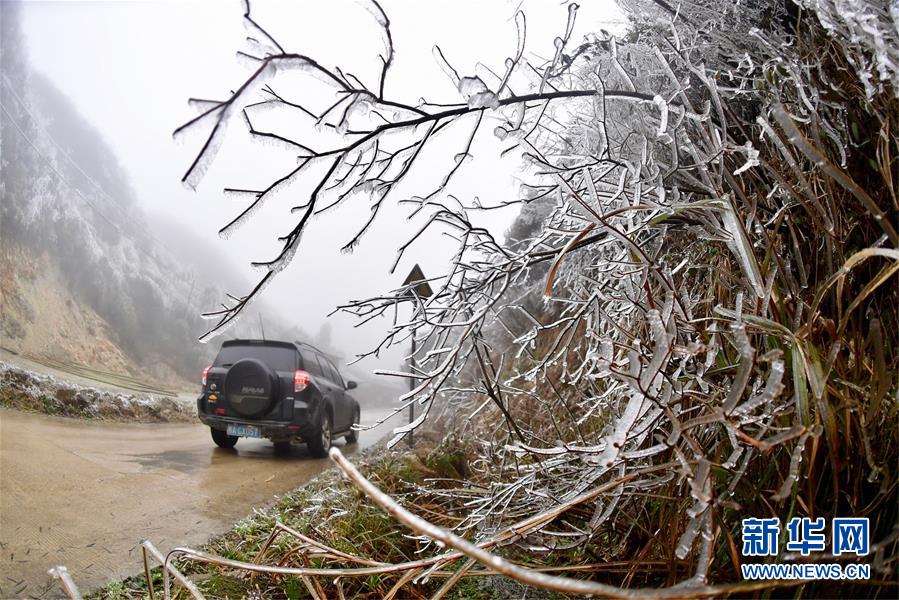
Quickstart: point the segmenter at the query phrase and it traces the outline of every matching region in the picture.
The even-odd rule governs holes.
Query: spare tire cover
[[[246,417],[259,417],[269,412],[278,396],[278,375],[264,363],[255,359],[248,358],[236,362],[229,370],[225,379],[225,395],[228,403],[232,410],[239,415]]]

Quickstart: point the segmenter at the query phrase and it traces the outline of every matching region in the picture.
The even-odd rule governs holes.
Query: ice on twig
[[[497,95],[489,89],[480,77],[476,76],[466,76],[459,79],[457,86],[459,92],[466,101],[470,108],[490,108],[494,109],[499,107],[499,99]]]
[[[738,175],[760,164],[758,159],[760,154],[760,152],[754,148],[751,141],[747,140],[745,144],[742,148],[745,152],[747,156],[747,159],[745,163],[734,171],[732,175]]]

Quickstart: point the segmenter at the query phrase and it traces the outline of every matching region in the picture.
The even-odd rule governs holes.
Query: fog
[[[306,186],[301,182],[268,203],[249,223],[225,240],[216,231],[243,209],[242,202],[222,195],[222,187],[264,187],[296,162],[295,153],[251,142],[237,122],[229,130],[225,146],[196,192],[180,183],[203,138],[189,135],[182,143],[173,142],[172,131],[196,114],[187,104],[188,97],[222,99],[248,77],[250,70],[234,57],[244,45],[241,2],[210,2],[26,2],[22,12],[28,53],[33,65],[69,96],[83,116],[98,128],[129,175],[142,210],[170,217],[213,246],[222,260],[241,271],[249,283],[262,275],[249,262],[273,258],[280,246],[276,238],[290,230],[295,220],[288,210],[305,199]],[[421,221],[406,221],[410,209],[395,204],[427,184],[431,164],[439,180],[454,151],[452,136],[437,144],[423,171],[408,179],[352,253],[339,252],[368,214],[367,205],[348,205],[319,217],[304,237],[294,261],[263,293],[267,304],[314,336],[327,321],[334,345],[350,356],[375,346],[390,323],[382,319],[358,329],[347,315],[328,316],[337,305],[399,287],[414,262],[429,276],[442,275],[455,245],[437,232],[415,244],[391,274],[397,247],[416,230]],[[385,1],[397,55],[387,82],[388,94],[414,103],[422,96],[433,102],[458,102],[458,93],[433,60],[432,48],[436,43],[460,73],[474,73],[478,61],[499,70],[516,45],[515,11],[522,8],[528,16],[528,54],[535,62],[553,55],[553,39],[566,27],[567,7],[558,3],[452,1],[448,2]],[[375,77],[383,44],[378,26],[364,4],[351,2],[287,3],[253,3],[254,17],[288,49],[341,66],[365,79]],[[463,167],[448,192],[465,200],[516,198],[524,176],[516,154],[498,160],[498,149],[487,140],[472,148],[476,159]],[[596,2],[581,8],[573,38],[579,41],[586,32],[616,28],[624,21],[614,4]],[[513,208],[482,213],[477,222],[501,238],[519,209]],[[393,369],[402,358],[401,348],[384,356],[384,366]],[[242,296],[250,289],[224,289],[220,291]],[[253,305],[243,318],[257,318]]]

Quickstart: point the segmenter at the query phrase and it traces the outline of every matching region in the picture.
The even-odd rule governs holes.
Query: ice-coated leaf
[[[589,525],[592,531],[596,531],[612,514],[619,502],[624,492],[624,488],[620,485],[613,493],[610,501],[603,506],[603,502],[598,502],[595,508],[594,513],[590,520]],[[625,476],[625,468],[622,464],[618,472],[619,477]]]
[[[757,297],[763,299],[765,291],[764,283],[754,254],[743,228],[732,207],[729,206],[722,211],[722,220],[725,230],[730,234],[731,238],[728,245],[738,260],[744,273]]]
[[[570,37],[573,31],[576,19],[577,13],[580,7],[577,3],[572,2],[567,9],[568,13],[567,18],[565,35],[566,39]]]
[[[686,529],[679,539],[675,549],[675,554],[678,558],[683,559],[688,555],[699,530],[701,523],[701,519],[694,518],[690,520]]]
[[[763,390],[739,406],[734,411],[734,415],[745,415],[750,413],[758,407],[773,402],[775,398],[781,394],[785,387],[782,381],[785,370],[784,362],[780,360],[776,360],[772,362],[766,384]]]
[[[723,407],[725,414],[730,414],[737,405],[748,383],[754,365],[755,349],[752,345],[746,333],[745,325],[741,323],[732,323],[731,327],[740,356],[740,360],[737,372],[727,394]]]
[[[618,458],[632,428],[638,419],[648,407],[649,403],[641,393],[635,392],[631,394],[623,413],[620,418],[616,421],[614,429],[603,441],[605,448],[599,459],[601,465],[611,467]]]
[[[460,80],[458,73],[449,63],[443,54],[439,46],[435,45],[432,49],[432,53],[438,65],[447,77],[452,81],[454,85],[458,87]]]
[[[804,451],[806,441],[810,434],[807,432],[801,436],[799,441],[794,448],[791,457],[788,473],[777,493],[771,497],[775,500],[780,501],[784,500],[790,496],[799,476],[799,469]]]
[[[516,58],[519,59],[524,55],[527,33],[526,20],[526,16],[524,12],[520,10],[515,13],[515,18],[517,37]],[[506,67],[510,72],[516,61],[510,58],[505,61]]]

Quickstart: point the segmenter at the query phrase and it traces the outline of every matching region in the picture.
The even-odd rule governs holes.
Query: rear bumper
[[[306,419],[300,422],[294,421],[276,421],[244,419],[240,418],[199,413],[198,416],[201,422],[213,429],[226,430],[229,424],[238,424],[255,427],[260,431],[260,437],[275,440],[287,440],[297,436],[305,436],[313,433],[313,425]]]

